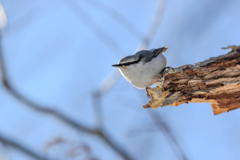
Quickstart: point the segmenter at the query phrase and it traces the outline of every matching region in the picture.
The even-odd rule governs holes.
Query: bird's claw
[[[158,74],[161,74],[162,78],[164,73],[168,73],[169,69],[173,70],[174,72],[174,68],[170,67],[166,67],[165,68],[164,67],[160,73]]]
[[[148,89],[150,89],[150,87],[147,87],[145,88],[146,92],[148,98],[152,98],[151,97],[149,93]]]

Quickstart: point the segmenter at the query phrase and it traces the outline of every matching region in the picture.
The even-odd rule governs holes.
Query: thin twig
[[[89,27],[87,28],[91,29],[94,34],[110,49],[111,49],[112,53],[117,55],[118,56],[122,56],[124,55],[124,51],[122,47],[115,41],[115,39],[108,35],[108,34],[101,26],[97,24],[89,14],[85,11],[83,7],[82,7],[77,3],[73,0],[60,0],[63,2],[77,15],[80,20],[84,21],[84,23]]]
[[[114,72],[105,78],[99,86],[93,93],[92,95],[94,107],[96,121],[94,122],[98,123],[96,125],[97,128],[102,128],[104,123],[104,118],[102,110],[101,101],[103,97],[116,83],[121,77],[119,71],[115,70]]]
[[[114,19],[124,27],[132,34],[137,38],[141,39],[142,37],[143,39],[143,33],[139,30],[137,26],[125,17],[119,12],[112,7],[106,4],[102,1],[94,0],[82,0],[99,10],[106,13],[106,14]]]
[[[167,2],[167,0],[158,0],[158,3],[154,14],[152,18],[152,23],[151,21],[149,29],[143,40],[138,47],[137,50],[142,50],[147,49],[150,43],[153,39],[159,27],[165,10]]]
[[[133,159],[127,151],[125,150],[111,138],[110,138],[108,133],[105,130],[101,129],[97,129],[91,128],[83,124],[79,123],[68,117],[62,113],[56,110],[48,108],[44,106],[42,106],[32,101],[26,97],[24,96],[15,89],[9,81],[6,74],[6,69],[4,63],[1,45],[0,43],[0,68],[2,75],[2,81],[4,85],[4,86],[10,94],[18,100],[23,103],[28,107],[44,114],[46,114],[54,117],[75,129],[80,132],[83,132],[97,136],[102,139],[117,153],[124,158],[124,159],[129,160]]]
[[[149,110],[149,113],[151,117],[155,124],[162,133],[164,133],[165,137],[169,140],[169,144],[171,145],[172,149],[174,152],[176,156],[177,157],[183,160],[187,160],[188,159],[185,153],[180,145],[177,140],[177,139],[171,129],[167,123],[163,118],[162,116],[161,116],[156,112],[152,110]]]
[[[37,160],[52,160],[52,158],[50,159],[35,152],[23,145],[22,145],[14,140],[14,141],[7,137],[2,135],[1,133],[0,135],[0,143],[1,141],[4,145],[9,146],[19,151],[24,153],[29,156]]]
[[[92,98],[94,110],[95,113],[94,114],[96,128],[101,129],[103,128],[104,124],[104,119],[101,103],[101,97],[97,97],[95,92],[94,94],[93,92]]]

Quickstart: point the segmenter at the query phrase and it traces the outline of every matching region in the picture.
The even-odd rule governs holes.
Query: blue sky
[[[9,78],[17,90],[34,101],[42,105],[52,107],[62,112],[77,121],[95,127],[94,111],[92,95],[106,77],[115,72],[115,68],[110,65],[117,63],[123,56],[133,54],[149,28],[158,1],[154,0],[129,1],[105,0],[97,1],[112,8],[131,22],[136,32],[130,31],[110,15],[106,8],[98,9],[83,0],[66,2],[65,0],[39,1],[32,1],[0,0],[8,18],[8,25],[2,30],[2,47]],[[148,49],[168,46],[169,50],[165,54],[168,60],[168,66],[175,67],[187,64],[193,64],[228,52],[220,49],[229,45],[239,45],[240,32],[239,9],[240,1],[234,0],[184,0],[180,1],[174,0],[168,0],[161,23]],[[210,104],[204,103],[192,103],[174,107],[158,108],[155,112],[161,115],[168,123],[189,159],[200,160],[211,160],[240,159],[239,151],[240,143],[239,135],[240,131],[239,118],[240,111],[236,110],[216,116],[213,115]],[[111,90],[103,96],[101,102],[104,118],[104,126],[114,139],[126,149],[137,159],[155,160],[160,159],[177,160],[164,134],[155,127],[148,110],[141,107],[148,102],[145,91],[136,89],[122,77]],[[73,143],[85,143],[89,145],[95,157],[104,160],[120,159],[120,157],[98,138],[82,133],[78,133],[70,127],[49,116],[44,115],[30,109],[10,95],[2,85],[0,95],[0,133],[15,139],[19,142],[42,154],[44,146],[55,137],[63,137]],[[8,156],[10,160],[30,160],[31,158],[11,148],[5,149],[0,148],[2,152]],[[60,146],[43,153],[51,157],[66,159],[67,148]],[[105,42],[103,36],[95,35],[98,30],[107,34],[112,39]],[[147,131],[150,127],[154,131]]]

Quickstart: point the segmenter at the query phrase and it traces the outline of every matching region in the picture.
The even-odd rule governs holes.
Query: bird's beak
[[[113,67],[117,67],[118,68],[123,66],[119,64],[115,64],[111,66]]]
[[[160,54],[164,54],[168,48],[167,46],[164,47],[156,49],[153,50],[153,53],[157,55],[154,56],[156,56]]]
[[[168,48],[166,45],[164,48],[163,46],[163,51],[165,52]]]

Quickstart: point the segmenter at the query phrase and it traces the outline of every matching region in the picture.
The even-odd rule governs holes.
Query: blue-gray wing
[[[154,57],[153,51],[151,50],[144,50],[137,52],[136,55],[142,55],[143,58],[142,59],[143,62],[146,63],[151,61]]]

